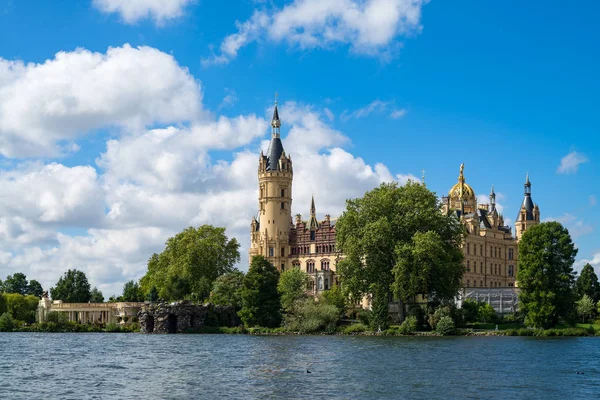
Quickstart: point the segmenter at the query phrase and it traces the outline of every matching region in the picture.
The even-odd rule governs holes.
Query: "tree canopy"
[[[15,274],[7,276],[2,286],[3,292],[8,293],[17,293],[23,295],[28,294],[28,282],[25,274],[21,273],[15,273]]]
[[[581,274],[577,278],[574,288],[576,296],[581,299],[585,295],[589,296],[594,302],[600,301],[600,283],[598,282],[598,278],[591,264],[587,263],[582,269]]]
[[[125,302],[140,302],[144,301],[144,295],[138,283],[132,280],[124,283],[123,294],[121,300]]]
[[[374,307],[372,326],[384,328],[387,324],[388,301],[391,291],[403,302],[412,302],[417,294],[427,294],[441,300],[452,299],[458,291],[464,270],[462,252],[460,248],[465,230],[454,216],[443,214],[440,210],[441,206],[435,194],[422,185],[409,181],[404,187],[394,183],[386,183],[368,192],[361,198],[348,200],[345,210],[336,225],[338,247],[346,257],[337,265],[343,289],[355,300],[366,294],[372,294]]]
[[[210,296],[210,302],[217,305],[231,306],[240,309],[242,306],[241,290],[243,286],[244,273],[238,270],[233,271],[220,276],[215,281]]]
[[[573,319],[574,307],[574,294],[572,289],[575,277],[573,266],[577,252],[567,229],[557,222],[553,221],[535,225],[525,231],[519,243],[519,254],[517,278],[521,291],[519,298],[521,311],[526,315],[525,322],[528,326],[539,328],[547,328],[555,326],[561,318],[568,320]]]
[[[225,234],[225,228],[214,227],[210,225],[204,225],[197,228],[190,227],[167,240],[165,250],[159,254],[153,254],[148,263],[148,270],[146,274],[140,281],[143,293],[148,294],[153,286],[158,290],[160,297],[166,300],[180,300],[185,298],[191,300],[202,301],[208,298],[213,284],[217,277],[226,273],[233,271],[234,266],[240,259],[239,244],[235,238],[229,240]]]
[[[279,273],[275,267],[262,256],[254,256],[252,260],[247,273],[244,278],[241,292],[242,308],[238,314],[247,327],[263,326],[261,327],[275,327],[279,326],[281,322],[280,305],[280,298],[277,289],[279,278]]]
[[[293,268],[283,272],[280,276],[277,289],[282,299],[280,299],[282,308],[285,312],[290,312],[293,308],[296,302],[305,298],[306,296],[306,291],[308,280],[308,275],[303,271],[298,268]]]
[[[103,303],[104,301],[104,297],[101,291],[96,287],[94,287],[91,291],[91,295],[90,302],[93,303]]]
[[[67,303],[86,303],[90,301],[91,295],[90,285],[84,272],[74,269],[73,270],[69,269],[58,281],[55,286],[50,290],[51,296],[53,300],[61,300]]]

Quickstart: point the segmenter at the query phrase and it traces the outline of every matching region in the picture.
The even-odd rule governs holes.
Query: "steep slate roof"
[[[272,137],[272,138],[267,151],[267,165],[266,169],[272,171],[278,170],[278,162],[284,150],[280,137]]]

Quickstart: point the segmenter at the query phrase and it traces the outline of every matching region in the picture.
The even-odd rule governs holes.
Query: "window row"
[[[291,254],[293,255],[308,254],[312,254],[311,251],[311,246],[296,246],[291,248]],[[325,253],[331,253],[335,252],[335,245],[332,244],[328,245],[319,245],[315,246],[316,254]]]

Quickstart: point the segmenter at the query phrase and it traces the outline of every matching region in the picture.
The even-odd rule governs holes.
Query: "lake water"
[[[279,398],[399,399],[466,398],[592,399],[600,397],[600,338],[578,338],[460,337],[455,338],[328,336],[170,335],[112,334],[60,334],[0,333],[0,399],[160,399],[225,398],[248,399]]]

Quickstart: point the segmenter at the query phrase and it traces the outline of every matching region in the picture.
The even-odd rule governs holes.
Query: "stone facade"
[[[533,204],[531,197],[531,184],[527,175],[525,186],[525,198],[517,219],[517,235],[513,236],[511,227],[505,225],[503,216],[498,211],[496,205],[496,196],[493,185],[490,195],[490,204],[478,204],[475,193],[471,187],[465,181],[463,164],[460,169],[458,181],[451,189],[448,195],[442,198],[442,212],[455,215],[465,226],[467,233],[463,247],[466,271],[463,277],[463,287],[467,288],[484,287],[492,288],[513,287],[517,285],[516,281],[518,254],[518,241],[526,229],[540,222],[539,206]]]
[[[173,303],[145,303],[141,308],[138,315],[141,333],[184,333],[190,331],[196,331],[205,326],[233,327],[241,325],[241,321],[238,316],[235,308],[226,306],[217,306],[210,304],[198,305],[185,301]]]
[[[40,301],[38,307],[38,322],[45,322],[49,314],[53,312],[57,312],[66,314],[69,321],[85,324],[100,324],[104,325],[113,323],[128,324],[135,322],[138,312],[144,303],[130,302],[104,303],[64,303],[60,300],[51,301],[46,295]]]

